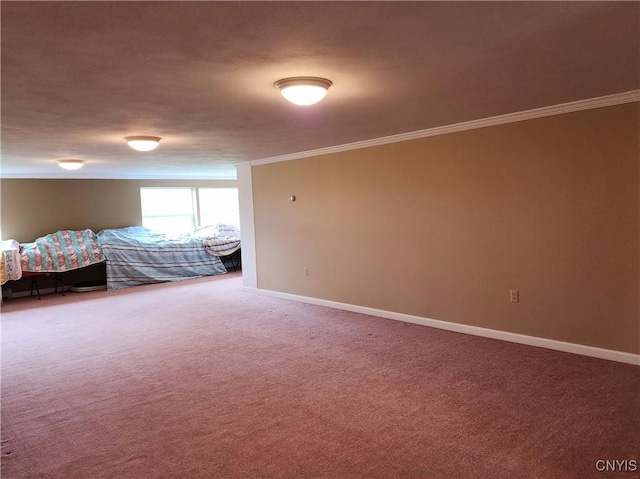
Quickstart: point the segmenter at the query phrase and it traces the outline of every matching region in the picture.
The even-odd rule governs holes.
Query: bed
[[[207,226],[196,228],[193,235],[201,241],[207,253],[215,256],[222,257],[229,256],[239,250],[241,245],[240,235],[240,231],[232,225],[220,224]]]
[[[36,290],[39,300],[40,296],[38,277],[55,274],[55,292],[59,286],[64,296],[64,288],[63,273],[82,268],[105,261],[94,231],[88,229],[83,230],[62,230],[38,238],[32,243],[19,243],[14,240],[0,241],[0,284],[10,280],[17,280],[23,277],[31,277],[31,294]]]
[[[170,236],[139,226],[132,226],[123,228],[102,230],[97,235],[102,251],[106,258],[107,282],[107,290],[115,290],[145,284],[174,281],[223,274],[227,272],[219,256],[209,253],[204,244],[205,239],[212,239],[202,232],[200,236],[193,234]]]
[[[95,233],[89,229],[83,230],[63,230],[38,238],[33,243],[20,243],[21,267],[22,272],[41,273],[61,273],[89,266],[105,260],[100,247]]]

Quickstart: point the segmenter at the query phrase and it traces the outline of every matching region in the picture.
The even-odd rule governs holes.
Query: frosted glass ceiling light
[[[154,150],[158,145],[161,139],[160,137],[152,136],[129,136],[124,138],[130,147],[135,150],[144,152]]]
[[[280,90],[285,99],[297,105],[306,106],[314,104],[320,101],[326,96],[328,88],[332,85],[331,81],[327,79],[315,77],[292,77],[276,81],[274,85]]]
[[[61,168],[68,170],[76,170],[80,169],[83,165],[83,160],[71,159],[67,159],[63,160],[59,160],[58,163]]]

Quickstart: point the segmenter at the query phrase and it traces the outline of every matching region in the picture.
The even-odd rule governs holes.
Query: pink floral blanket
[[[63,272],[88,266],[105,260],[95,234],[91,229],[81,231],[65,230],[50,234],[37,239],[32,243],[21,243],[20,248],[22,271],[39,272]]]

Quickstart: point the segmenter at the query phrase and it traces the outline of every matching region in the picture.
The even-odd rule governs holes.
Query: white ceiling
[[[234,163],[295,153],[640,89],[640,2],[106,2],[1,2],[2,118],[1,177],[52,178],[208,178],[235,177]],[[324,101],[312,107],[298,107],[285,101],[272,84],[280,78],[302,75],[327,77],[335,82]],[[158,150],[140,154],[128,148],[122,137],[139,133],[164,137]],[[87,165],[77,172],[65,172],[56,166],[57,158],[82,158]]]

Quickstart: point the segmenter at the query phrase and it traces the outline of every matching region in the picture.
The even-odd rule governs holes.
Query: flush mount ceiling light
[[[161,139],[160,137],[154,136],[129,136],[124,138],[130,147],[135,150],[144,152],[154,150],[158,145]]]
[[[328,88],[332,85],[331,81],[327,79],[316,77],[292,77],[279,80],[274,83],[275,87],[280,90],[285,99],[297,105],[306,106],[314,104],[323,99],[327,93]]]
[[[68,170],[76,170],[80,169],[83,165],[83,160],[71,159],[67,159],[63,160],[59,160],[58,163],[61,168]]]

